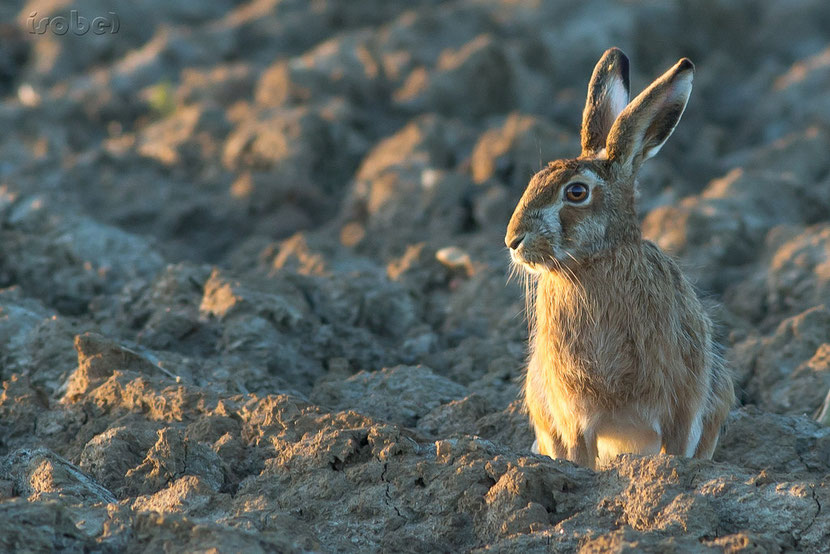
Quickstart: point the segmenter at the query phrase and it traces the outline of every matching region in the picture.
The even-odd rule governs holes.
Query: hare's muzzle
[[[505,244],[513,253],[524,243],[527,248],[526,240],[529,233],[534,230],[530,224],[530,218],[526,217],[520,206],[517,207],[512,215],[507,227],[505,237]]]

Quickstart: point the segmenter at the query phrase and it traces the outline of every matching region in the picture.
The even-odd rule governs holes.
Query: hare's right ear
[[[583,114],[581,135],[582,155],[587,157],[594,156],[605,147],[608,134],[614,122],[629,102],[629,61],[625,54],[618,48],[614,47],[607,50],[600,59],[594,69],[589,85],[586,103]]]
[[[606,146],[608,159],[631,172],[636,171],[642,162],[656,154],[673,132],[685,109],[691,92],[694,73],[694,66],[689,59],[683,58],[641,93],[627,106],[614,123],[609,133]]]

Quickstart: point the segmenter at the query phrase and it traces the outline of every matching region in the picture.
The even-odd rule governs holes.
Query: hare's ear
[[[608,134],[614,122],[629,102],[629,61],[625,54],[617,48],[611,48],[605,52],[595,67],[589,85],[586,103],[583,114],[581,136],[582,156],[594,156],[605,147]]]
[[[626,167],[632,171],[636,171],[640,164],[657,153],[674,130],[684,111],[692,89],[694,66],[690,60],[683,58],[673,67],[656,80],[630,103],[617,118],[609,132],[606,146],[608,158]]]

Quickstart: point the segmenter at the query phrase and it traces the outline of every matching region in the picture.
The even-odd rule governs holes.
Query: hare
[[[513,263],[525,271],[535,287],[535,302],[527,298],[531,320],[530,357],[524,387],[525,402],[536,437],[534,452],[596,468],[621,453],[655,454],[659,452],[711,459],[722,425],[734,401],[733,383],[713,343],[711,319],[676,263],[653,243],[642,238],[635,208],[636,178],[640,165],[658,152],[682,117],[691,91],[695,65],[684,57],[629,103],[629,60],[619,48],[606,51],[595,67],[589,86],[581,133],[581,156],[552,162],[532,178],[509,222],[505,238]]]

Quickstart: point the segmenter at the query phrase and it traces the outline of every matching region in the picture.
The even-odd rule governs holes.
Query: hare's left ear
[[[606,145],[608,159],[625,167],[632,172],[637,170],[642,162],[656,154],[674,130],[684,111],[692,89],[694,66],[690,60],[683,58],[673,67],[656,80],[630,103],[617,118],[609,132]]]
[[[605,147],[608,134],[614,122],[629,102],[629,61],[625,54],[618,48],[611,48],[606,51],[596,65],[589,84],[586,103],[583,114],[581,134],[582,155],[588,157],[594,156]]]

